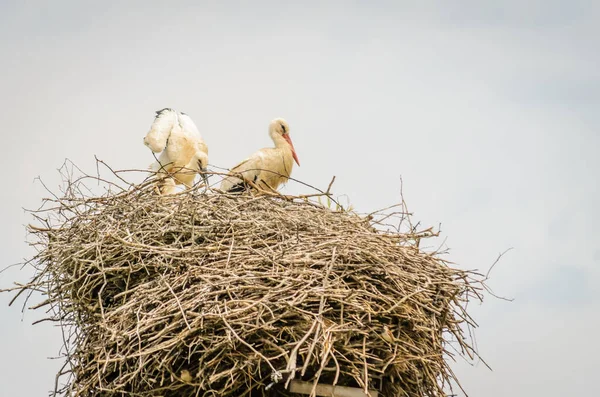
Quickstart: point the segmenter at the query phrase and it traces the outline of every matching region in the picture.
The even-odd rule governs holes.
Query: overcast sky
[[[267,134],[268,122],[275,117],[286,117],[302,167],[295,167],[293,177],[323,188],[335,174],[334,192],[347,195],[358,211],[367,212],[398,202],[402,176],[405,197],[416,218],[426,225],[441,225],[450,259],[466,269],[488,269],[499,252],[514,247],[494,269],[491,285],[498,294],[515,298],[513,303],[491,299],[471,310],[481,327],[476,334],[480,353],[491,366],[458,364],[454,367],[471,397],[590,395],[596,389],[600,292],[600,187],[600,131],[600,2],[563,0],[504,1],[392,1],[300,2],[292,7],[284,2],[122,1],[0,1],[0,104],[4,139],[2,215],[3,266],[31,255],[23,225],[31,220],[20,208],[38,206],[45,192],[33,179],[39,175],[52,187],[58,186],[57,169],[67,157],[83,168],[94,172],[94,154],[116,168],[145,168],[153,159],[142,141],[157,109],[171,107],[190,114],[210,147],[210,163],[228,168],[255,150],[271,144]],[[30,326],[41,315],[27,311],[23,319],[18,307],[7,307],[10,295],[0,294],[0,396],[41,396],[54,387],[54,375],[63,362],[46,358],[57,355],[62,342],[59,330],[47,324]],[[29,276],[15,269],[0,274],[0,288]],[[285,192],[302,193],[303,187],[289,183]]]

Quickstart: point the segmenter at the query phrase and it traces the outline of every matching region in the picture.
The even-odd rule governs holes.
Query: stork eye
[[[286,134],[287,133],[285,125],[282,124],[281,126],[283,131],[283,134]]]

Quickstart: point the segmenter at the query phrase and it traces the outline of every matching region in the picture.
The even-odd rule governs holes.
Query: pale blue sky
[[[491,285],[499,294],[516,298],[513,304],[491,299],[472,311],[481,326],[477,333],[478,349],[494,371],[458,363],[455,369],[472,396],[588,395],[595,387],[599,298],[600,234],[596,224],[599,219],[600,133],[600,3],[592,1],[482,1],[453,2],[425,1],[416,6],[401,1],[307,2],[295,5],[278,2],[126,1],[122,2],[38,1],[0,3],[0,102],[5,150],[2,207],[3,261],[9,265],[33,253],[26,245],[23,224],[30,221],[20,207],[36,207],[45,192],[32,180],[38,175],[54,187],[58,182],[55,170],[67,156],[84,169],[93,169],[94,154],[117,168],[143,168],[153,160],[142,141],[156,110],[168,106],[191,114],[209,145],[212,164],[227,167],[269,143],[266,126],[275,117],[287,118],[302,166],[294,169],[294,177],[322,187],[336,174],[335,193],[348,195],[357,210],[366,212],[398,202],[400,175],[404,181],[404,195],[416,219],[431,225],[441,224],[450,259],[465,268],[487,269],[500,251],[514,247],[494,270]],[[6,307],[9,295],[0,295],[0,396],[41,396],[52,387],[59,362],[45,359],[57,355],[61,342],[59,331],[47,324],[30,326],[39,315],[28,311],[22,322],[18,307]],[[0,275],[0,287],[27,276],[15,269]],[[303,188],[290,183],[285,190],[296,194]]]

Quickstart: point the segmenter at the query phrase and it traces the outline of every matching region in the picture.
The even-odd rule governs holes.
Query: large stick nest
[[[420,250],[417,242],[432,233],[402,232],[381,226],[383,217],[389,224],[395,215],[407,221],[403,211],[361,216],[335,205],[333,210],[313,198],[246,194],[229,195],[197,188],[171,197],[158,197],[152,183],[116,185],[98,177],[70,177],[64,194],[46,200],[46,207],[32,213],[40,223],[30,227],[39,253],[29,262],[37,269],[33,281],[19,289],[42,291],[48,299],[35,307],[52,306],[52,319],[60,322],[65,333],[66,364],[59,376],[58,393],[71,396],[244,396],[291,395],[286,389],[292,379],[380,390],[383,396],[444,396],[455,379],[446,359],[456,353],[472,359],[475,354],[463,332],[473,324],[465,308],[470,297],[481,298],[476,274],[452,268],[437,255]],[[108,188],[100,195],[86,192],[90,179]],[[322,201],[331,199],[327,191]]]

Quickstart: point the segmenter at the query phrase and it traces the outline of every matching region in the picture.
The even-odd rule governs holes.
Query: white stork
[[[276,191],[279,186],[287,181],[291,174],[294,160],[299,165],[299,161],[289,134],[289,126],[284,119],[279,118],[271,121],[269,128],[269,134],[276,147],[261,149],[245,160],[231,169],[230,174],[221,182],[221,190],[228,192],[235,192],[243,190],[247,187],[246,181],[251,181],[258,187],[270,191]]]
[[[192,187],[196,174],[200,173],[206,185],[206,177],[204,173],[208,164],[208,149],[195,124],[188,115],[169,108],[165,108],[156,112],[156,117],[144,139],[144,144],[150,148],[154,153],[162,152],[157,161],[151,165],[150,169],[161,174],[163,181],[160,191],[163,195],[177,192],[176,185],[182,184],[188,187]]]

